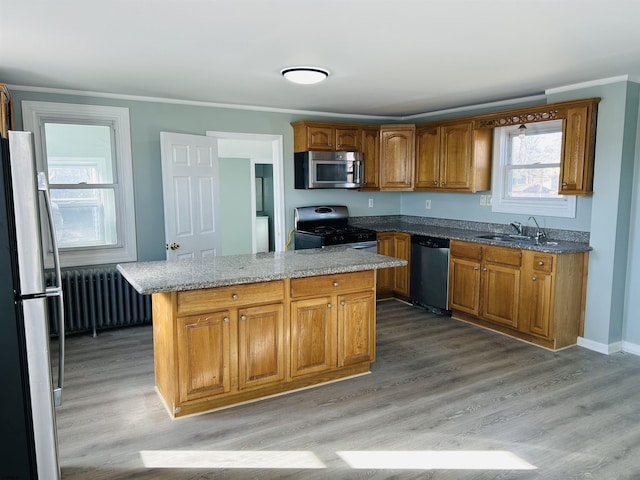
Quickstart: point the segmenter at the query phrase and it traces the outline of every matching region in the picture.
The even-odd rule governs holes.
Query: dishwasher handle
[[[441,238],[419,235],[411,235],[411,243],[414,244],[429,248],[450,248],[450,240],[445,238]]]

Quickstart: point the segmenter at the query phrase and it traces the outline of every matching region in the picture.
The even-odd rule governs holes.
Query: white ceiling
[[[636,0],[109,0],[0,0],[0,81],[15,86],[40,87],[291,110],[396,117],[541,94],[551,88],[623,75],[637,82],[640,78],[640,2]],[[309,86],[291,84],[281,77],[280,69],[294,65],[314,65],[332,71],[325,83]]]

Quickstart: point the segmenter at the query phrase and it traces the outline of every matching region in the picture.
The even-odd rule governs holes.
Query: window
[[[60,251],[62,266],[71,266],[136,261],[136,246],[133,195],[131,150],[128,109],[124,108],[36,102],[23,102],[24,129],[34,131],[38,169],[47,172],[53,206],[56,237]],[[52,264],[50,256],[50,238],[44,238],[48,267]]]
[[[528,124],[524,128],[518,125],[496,128],[494,133],[493,188],[492,210],[496,212],[567,217],[575,217],[575,197],[558,195],[558,188],[562,150],[562,120],[550,121]]]

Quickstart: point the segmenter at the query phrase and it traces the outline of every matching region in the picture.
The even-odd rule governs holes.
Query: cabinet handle
[[[236,293],[232,294],[232,298],[233,300],[237,300],[239,298],[238,294],[234,294]]]
[[[338,287],[339,285],[340,284],[336,281],[334,281],[333,284],[334,287]]]
[[[544,262],[543,261],[539,261],[538,264],[539,266],[543,266],[544,264]]]
[[[328,303],[327,306],[327,308],[332,308],[332,304],[330,303]]]
[[[532,277],[531,278],[532,281],[536,281],[538,279],[535,277],[536,276]]]
[[[241,318],[241,320],[246,320],[247,318],[247,316],[246,315],[242,315]]]
[[[223,323],[229,323],[230,320],[229,317],[224,317],[223,321],[225,322]]]

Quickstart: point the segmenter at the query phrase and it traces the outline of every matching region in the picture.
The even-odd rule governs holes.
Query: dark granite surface
[[[398,216],[370,217],[351,217],[350,224],[372,229],[378,231],[395,231],[421,235],[493,245],[558,254],[583,252],[590,251],[588,232],[583,232],[543,229],[547,236],[546,241],[539,243],[532,241],[507,241],[478,238],[482,236],[496,234],[508,235],[516,232],[508,225],[461,221],[397,215]],[[535,229],[531,227],[525,227],[524,233],[531,236],[535,235]]]

